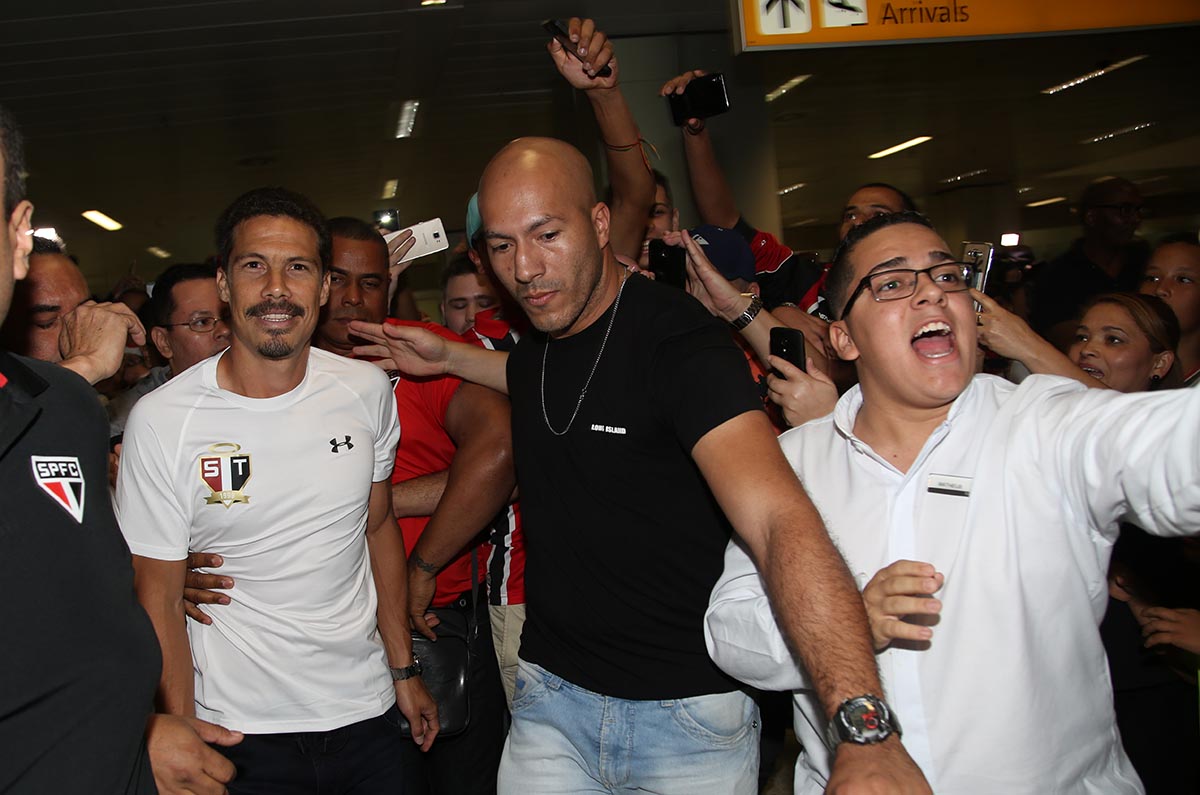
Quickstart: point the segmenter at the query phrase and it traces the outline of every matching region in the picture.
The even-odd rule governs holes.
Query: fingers
[[[938,577],[928,577],[912,575],[901,575],[888,577],[873,581],[874,592],[884,597],[895,595],[925,595],[934,593],[940,588],[941,584]]]
[[[907,576],[933,578],[941,576],[933,565],[927,562],[902,559],[890,564],[877,572],[872,581],[886,577],[901,576]]]
[[[992,312],[999,308],[999,304],[990,297],[972,287],[968,291],[972,298],[981,305],[983,312]]]
[[[410,614],[410,621],[414,630],[430,640],[436,642],[437,637],[427,621],[424,612]]]
[[[431,698],[430,703],[430,707],[423,711],[422,715],[425,727],[424,737],[424,741],[421,746],[423,751],[428,751],[440,731],[440,722],[436,705]]]
[[[876,636],[877,643],[882,646],[895,640],[922,641],[930,641],[933,636],[933,631],[930,627],[909,623],[893,617],[889,617],[873,627],[873,631]]]
[[[578,27],[578,33],[571,36],[572,40],[576,45],[576,51],[580,56],[585,58],[590,52],[594,52],[595,48],[592,45],[592,41],[595,31],[595,24],[593,20],[589,18],[582,20]]]
[[[212,569],[221,567],[223,564],[223,558],[218,554],[199,552],[190,552],[187,561],[187,568],[192,569],[205,568]],[[232,587],[231,585],[224,587]]]
[[[197,605],[190,600],[186,589],[185,588],[183,606],[185,615],[198,623],[208,626],[213,623],[211,618],[197,607]]]
[[[383,324],[365,322],[356,320],[351,322],[350,327],[353,334],[364,339],[368,339],[376,343],[385,343],[388,339],[383,330]]]
[[[230,604],[230,599],[227,595],[215,592],[211,589],[228,589],[233,587],[233,582],[228,578],[222,578],[216,575],[206,575],[189,572],[185,579],[184,597],[198,604]]]
[[[779,372],[783,380],[791,381],[792,380],[801,381],[805,378],[811,377],[806,372],[785,359],[770,354],[768,358],[770,366]],[[808,365],[811,365],[811,359],[808,359]]]
[[[881,599],[875,600],[873,604],[875,609],[882,614],[893,617],[916,615],[939,615],[942,609],[941,601],[931,597],[902,595],[900,596],[891,596]]]
[[[189,722],[198,735],[204,742],[228,747],[240,743],[244,738],[242,732],[231,730],[219,725],[196,718],[187,718]]]
[[[377,360],[390,359],[390,352],[386,345],[382,344],[374,344],[370,345],[360,345],[353,348],[354,353],[357,358],[364,358],[369,357]],[[393,362],[390,366],[383,369],[397,369]]]

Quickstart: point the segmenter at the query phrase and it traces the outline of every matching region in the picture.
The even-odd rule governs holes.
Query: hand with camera
[[[660,89],[660,97],[669,98],[673,95],[682,96],[690,83],[698,78],[706,77],[709,73],[700,69],[694,69],[683,73],[667,81]],[[685,119],[683,125],[685,132],[695,135],[705,130],[705,119],[693,117]]]
[[[806,370],[776,356],[769,356],[769,365],[779,374],[772,373],[767,375],[768,396],[771,401],[779,406],[789,427],[796,427],[814,419],[828,415],[833,411],[838,399],[837,389],[833,381],[815,363],[810,355],[806,360]]]

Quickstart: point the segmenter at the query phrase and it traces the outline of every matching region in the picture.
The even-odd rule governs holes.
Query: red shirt
[[[400,376],[394,387],[401,430],[392,479],[393,484],[448,469],[457,449],[445,428],[446,411],[462,380],[450,376],[415,378]],[[452,603],[460,595],[471,588],[471,566],[469,554],[464,553],[438,573],[432,606],[441,607]],[[406,553],[411,554],[430,517],[404,517],[397,520],[404,538]],[[439,325],[388,319],[387,323],[425,328],[454,341],[464,341],[460,337]],[[482,544],[473,548],[478,560],[478,582],[484,579],[488,545]]]

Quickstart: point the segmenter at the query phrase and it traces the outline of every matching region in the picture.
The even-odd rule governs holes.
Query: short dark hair
[[[9,218],[19,203],[25,199],[26,164],[23,138],[13,116],[4,106],[0,104],[0,152],[3,156],[4,164],[4,195],[3,204],[5,222]]]
[[[675,206],[669,180],[665,174],[657,169],[653,169],[653,175],[656,186],[661,186],[666,194],[668,202],[672,208]]]
[[[262,187],[246,192],[233,201],[222,213],[215,226],[215,236],[220,266],[227,270],[231,251],[233,234],[238,225],[251,218],[262,216],[289,217],[311,227],[317,233],[320,267],[323,273],[331,258],[331,239],[324,216],[311,200],[296,192],[280,187]]]
[[[358,218],[346,216],[340,216],[327,220],[327,226],[330,237],[337,237],[345,239],[378,243],[386,264],[389,260],[388,246],[382,235],[370,224]]]
[[[440,289],[443,296],[444,297],[449,281],[454,278],[465,275],[479,275],[479,272],[473,261],[465,253],[452,258],[442,272],[440,280]]]
[[[145,317],[148,321],[150,327],[159,327],[169,324],[177,306],[172,288],[181,283],[196,280],[215,280],[217,268],[214,264],[190,263],[180,263],[167,267],[154,281],[153,295],[147,303]]]
[[[49,254],[56,254],[61,255],[66,254],[61,243],[55,240],[36,235],[33,237],[31,255],[38,254],[44,255]]]
[[[906,210],[896,213],[877,216],[850,230],[837,248],[828,273],[825,290],[826,297],[835,318],[841,318],[851,289],[855,270],[849,261],[850,254],[859,243],[876,232],[888,227],[903,224],[915,224],[931,229],[935,228],[927,217],[917,212]]]
[[[874,182],[861,185],[855,189],[855,193],[862,189],[871,188],[877,188],[889,190],[895,193],[901,200],[902,210],[910,212],[919,212],[918,206],[909,194],[893,185],[881,182]]]

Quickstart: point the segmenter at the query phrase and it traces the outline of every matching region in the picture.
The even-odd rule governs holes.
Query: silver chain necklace
[[[568,424],[563,430],[559,431],[554,428],[549,418],[546,406],[545,389],[546,366],[551,339],[548,335],[544,349],[541,373],[541,405],[544,420],[548,429],[555,436],[564,436],[571,428],[578,414],[604,351],[613,327],[625,285],[628,281],[628,273],[623,279],[613,306],[608,325],[600,346],[596,359],[586,380]]]

